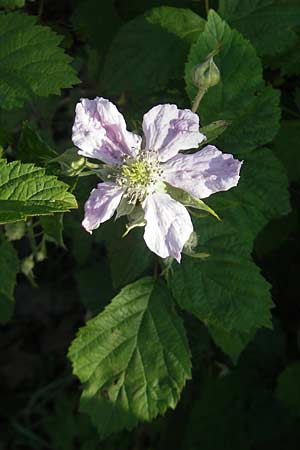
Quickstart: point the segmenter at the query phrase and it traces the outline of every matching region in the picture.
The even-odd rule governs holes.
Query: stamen
[[[155,188],[163,172],[157,157],[157,152],[141,150],[135,158],[129,155],[124,155],[123,161],[115,180],[118,185],[126,189],[124,197],[127,197],[129,203],[134,204],[138,201],[141,202],[146,198],[146,196],[155,191]]]

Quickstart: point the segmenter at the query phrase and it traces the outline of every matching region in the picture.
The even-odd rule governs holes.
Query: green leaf
[[[288,187],[289,183],[283,166],[270,150],[264,149],[258,149],[253,153],[248,155],[243,165],[241,172],[241,177],[237,187],[223,193],[217,193],[209,198],[210,205],[219,215],[222,221],[225,220],[240,232],[247,233],[254,239],[259,231],[272,219],[290,213],[290,207],[289,194]]]
[[[272,146],[273,150],[275,154],[282,163],[286,169],[289,177],[290,181],[297,181],[300,177],[300,154],[299,150],[300,134],[300,120],[291,120],[289,121],[282,121],[280,130],[276,137]]]
[[[35,96],[48,96],[52,94],[60,94],[61,89],[69,87],[79,82],[74,70],[70,65],[71,58],[58,46],[63,39],[47,27],[36,25],[36,17],[15,12],[7,14],[0,13],[0,104],[2,109],[9,109],[23,106],[24,102],[30,100]]]
[[[271,316],[270,309],[272,305],[269,283],[261,276],[259,268],[247,258],[238,257],[222,250],[213,250],[208,258],[202,259],[196,259],[185,257],[180,266],[176,266],[172,282],[172,289],[174,296],[180,307],[192,313],[206,324],[218,327],[228,332],[234,331],[246,333],[263,326],[271,327]]]
[[[186,66],[185,76],[187,87],[187,92],[192,102],[196,96],[197,90],[193,83],[192,76],[195,66],[204,61],[212,51],[219,50],[214,59],[221,73],[221,80],[217,85],[209,89],[201,101],[198,111],[200,115],[202,126],[217,120],[225,120],[231,124],[217,140],[219,147],[231,153],[239,154],[251,150],[272,140],[278,130],[280,114],[278,92],[271,88],[266,88],[262,76],[262,65],[252,45],[236,31],[231,29],[212,9],[208,16],[208,21],[203,32],[191,49]]]
[[[14,290],[16,282],[16,277],[19,270],[19,261],[15,249],[9,241],[5,240],[0,243],[0,323],[4,323],[8,321],[11,317],[13,313],[14,303]]]
[[[159,414],[164,414],[168,407],[175,408],[184,385],[191,375],[190,354],[182,322],[175,311],[169,292],[164,284],[155,282],[150,278],[145,278],[127,286],[112,301],[100,315],[88,322],[86,326],[80,330],[78,336],[72,344],[69,353],[74,372],[85,385],[81,400],[81,410],[89,414],[102,437],[125,428],[132,428],[140,421],[150,421]]]
[[[296,36],[292,29],[300,25],[300,5],[298,0],[220,0],[219,13],[231,26],[241,32],[246,38],[250,40],[255,47],[259,55],[274,55],[290,47],[295,42]]]
[[[225,353],[229,355],[234,364],[236,364],[240,355],[245,348],[255,335],[255,331],[250,332],[246,333],[239,331],[232,331],[228,332],[214,325],[209,325],[208,328],[212,338],[218,347]]]
[[[57,152],[54,150],[45,142],[43,140],[37,131],[33,127],[29,122],[24,122],[22,128],[21,135],[18,144],[18,149],[17,156],[22,162],[26,162],[35,163],[43,166],[47,164],[48,161],[58,156]]]
[[[278,379],[276,391],[276,395],[280,402],[288,408],[295,416],[300,416],[300,386],[299,382],[300,378],[300,362],[295,362],[283,370]]]
[[[150,92],[164,88],[170,79],[181,79],[184,67],[185,58],[190,45],[203,30],[205,22],[201,17],[189,10],[169,7],[155,8],[145,15],[137,17],[123,26],[116,35],[108,54],[103,74],[104,89],[110,94],[119,94],[125,91],[145,95]]]
[[[3,158],[0,162],[0,223],[5,223],[18,221],[34,215],[46,215],[58,212],[64,212],[77,207],[76,198],[68,191],[68,186],[53,176],[45,175],[45,170],[30,164],[23,164],[17,161],[7,164]]]
[[[165,183],[166,187],[166,191],[172,198],[186,206],[189,207],[204,211],[212,215],[216,218],[219,219],[219,217],[217,213],[205,203],[203,201],[192,196],[190,194],[183,190],[170,185],[171,184]]]

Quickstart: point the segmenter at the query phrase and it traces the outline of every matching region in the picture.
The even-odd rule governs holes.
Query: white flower
[[[242,163],[229,154],[224,154],[215,147],[210,145],[195,153],[185,154],[178,152],[196,148],[205,140],[205,136],[199,132],[199,116],[188,109],[182,110],[171,104],[157,105],[143,116],[143,130],[146,143],[142,149],[142,138],[127,130],[125,120],[114,104],[105,99],[97,97],[93,100],[83,99],[77,104],[75,122],[73,128],[73,142],[80,149],[78,153],[84,156],[99,159],[113,168],[110,181],[101,183],[92,192],[85,206],[84,228],[90,233],[112,217],[124,197],[129,203],[140,204],[144,212],[145,226],[144,239],[150,250],[163,258],[171,256],[180,262],[182,249],[193,231],[193,227],[190,216],[186,208],[161,189],[164,182],[183,190],[198,199],[206,198],[217,191],[225,191],[237,185]]]

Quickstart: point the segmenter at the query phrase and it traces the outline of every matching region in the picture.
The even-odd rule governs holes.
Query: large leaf
[[[234,256],[222,250],[213,250],[209,257],[202,260],[186,257],[180,266],[176,266],[172,282],[172,288],[175,299],[182,308],[192,313],[206,324],[218,327],[228,332],[240,332],[247,333],[262,326],[271,327],[271,316],[270,309],[272,305],[269,283],[261,276],[259,268],[252,262],[245,258]]]
[[[41,96],[47,96],[51,94],[60,94],[60,89],[69,87],[78,82],[74,69],[70,65],[71,58],[58,46],[63,39],[48,28],[36,24],[36,18],[15,12],[6,14],[0,12],[0,108],[9,109],[22,106],[26,100],[30,100],[34,95]]]
[[[209,89],[202,100],[198,110],[203,126],[217,120],[226,120],[231,124],[217,141],[221,148],[230,152],[239,154],[262,145],[272,140],[278,130],[280,113],[278,92],[264,86],[261,63],[250,43],[236,31],[231,29],[212,9],[208,16],[208,21],[204,31],[192,46],[186,66],[186,74],[187,92],[192,102],[198,90],[193,83],[192,77],[195,66],[204,61],[212,51],[218,51],[215,61],[220,71],[221,79],[217,85]]]
[[[185,382],[191,376],[191,364],[187,341],[182,323],[175,311],[169,293],[164,284],[155,282],[150,278],[144,278],[123,289],[113,300],[100,315],[88,322],[72,344],[69,353],[75,373],[85,385],[81,400],[81,410],[89,414],[97,427],[102,437],[125,428],[131,428],[141,421],[149,421],[159,414],[163,414],[168,407],[175,408]]]
[[[0,0],[0,8],[15,9],[13,8],[23,7],[25,4],[25,0]]]
[[[19,261],[16,253],[12,245],[9,241],[5,240],[2,243],[0,240],[0,323],[4,323],[8,321],[11,317],[13,312],[14,290],[16,282],[16,276],[19,270]]]
[[[209,199],[209,205],[218,213],[222,220],[234,227],[237,233],[252,235],[253,240],[259,231],[272,219],[289,213],[290,207],[288,187],[289,183],[284,168],[278,159],[267,149],[259,149],[255,152],[248,155],[243,165],[241,172],[241,177],[237,187],[226,192],[213,195]]]
[[[29,216],[51,214],[55,212],[64,212],[77,207],[75,198],[68,190],[68,186],[53,176],[45,175],[45,170],[30,164],[23,164],[17,161],[7,164],[3,158],[0,162],[0,223],[5,223],[23,220]]]
[[[300,4],[298,0],[220,0],[219,13],[232,27],[237,29],[252,42],[260,55],[272,55],[281,52],[292,45],[296,38],[296,36],[292,29],[300,25]]]
[[[145,15],[137,17],[122,27],[117,34],[110,49],[105,66],[103,76],[104,87],[109,94],[119,94],[124,91],[142,94],[146,94],[152,91],[156,91],[164,87],[170,79],[182,78],[186,54],[191,43],[195,41],[204,27],[205,21],[200,17],[188,9],[180,9],[168,7],[155,8]]]

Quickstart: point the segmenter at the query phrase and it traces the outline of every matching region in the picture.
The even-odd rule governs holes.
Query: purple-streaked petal
[[[225,191],[233,187],[237,186],[240,177],[239,175],[242,164],[242,162],[236,159],[230,154],[223,153],[210,144],[201,150],[193,154],[179,154],[162,165],[164,170],[163,179],[170,184],[187,192],[193,196],[200,199],[207,198],[212,194],[219,191]]]
[[[120,202],[123,194],[124,190],[115,184],[113,183],[106,182],[98,184],[97,188],[93,189],[88,200],[86,201],[85,206],[85,216],[82,225],[88,233],[92,233],[92,231],[100,226],[100,224],[108,220],[112,217]]]
[[[72,138],[74,145],[80,149],[78,153],[84,156],[98,159],[108,164],[116,165],[120,163],[124,154],[134,155],[140,149],[141,143],[141,137],[127,130],[124,118],[115,105],[106,99],[97,96],[94,100],[86,99],[82,99],[76,106],[76,113],[75,120],[72,131]]]
[[[143,129],[146,140],[146,149],[158,151],[159,156],[159,160],[164,162],[176,155],[181,150],[186,150],[196,148],[206,138],[203,134],[199,132],[199,119],[198,115],[187,109],[182,110],[178,109],[176,105],[169,104],[155,106],[144,115],[143,122]]]
[[[172,199],[168,194],[162,193],[155,193],[148,196],[144,202],[143,207],[145,213],[146,227],[145,225],[144,239],[149,249],[162,258],[171,257],[175,258],[179,263],[181,259],[181,252],[185,244],[193,231],[193,227],[189,213],[182,204]]]

